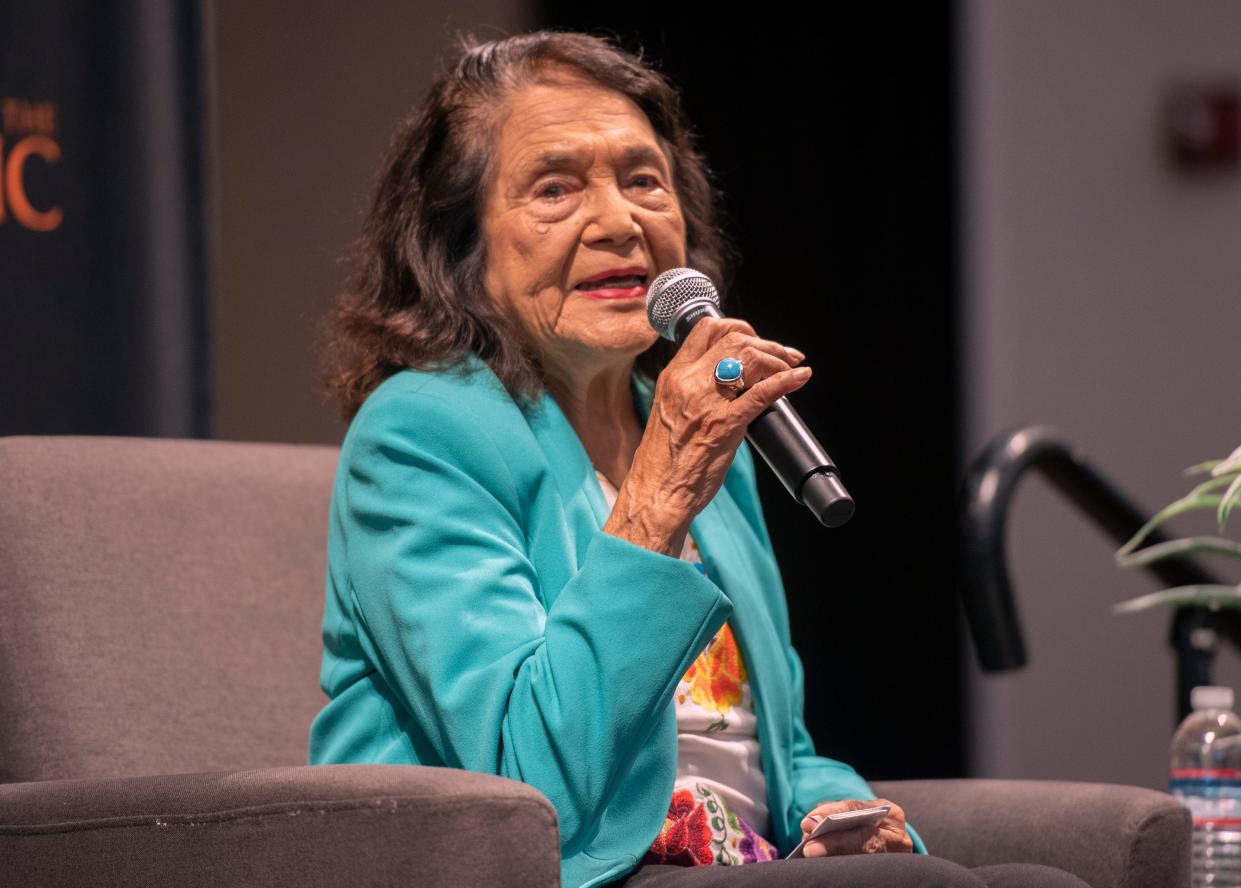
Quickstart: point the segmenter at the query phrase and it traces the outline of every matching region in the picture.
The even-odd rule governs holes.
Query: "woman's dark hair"
[[[385,378],[403,368],[447,368],[473,350],[488,364],[513,398],[524,405],[545,387],[542,368],[512,319],[493,305],[484,288],[485,252],[479,220],[504,102],[518,88],[565,71],[625,94],[646,114],[671,165],[673,184],[686,224],[687,264],[707,274],[724,293],[731,251],[717,226],[718,194],[680,106],[678,94],[663,75],[606,39],[579,33],[539,31],[479,44],[472,35],[457,38],[458,58],[435,79],[423,104],[398,126],[385,154],[376,190],[361,233],[343,257],[350,271],[346,286],[320,324],[318,336],[322,382],[349,421],[367,397]],[[670,344],[662,338],[636,362],[639,370],[653,379],[671,356]]]

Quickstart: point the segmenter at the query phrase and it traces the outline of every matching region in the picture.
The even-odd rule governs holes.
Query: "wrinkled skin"
[[[805,857],[818,857],[851,854],[896,852],[913,853],[912,839],[905,828],[905,814],[898,804],[885,799],[873,800],[848,800],[821,803],[809,812],[802,823],[803,839],[808,835],[822,818],[834,813],[886,804],[891,806],[891,810],[879,823],[826,834],[810,841],[802,848]]]

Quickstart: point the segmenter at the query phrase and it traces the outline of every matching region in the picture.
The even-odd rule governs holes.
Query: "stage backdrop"
[[[727,226],[741,253],[729,310],[751,321],[760,334],[801,348],[816,375],[790,399],[839,466],[857,513],[844,527],[825,531],[760,465],[759,490],[787,592],[793,642],[805,665],[806,724],[821,754],[847,761],[870,779],[963,777],[966,759],[961,633],[954,548],[959,478],[954,169],[954,8],[950,3],[912,4],[897,17],[884,5],[834,7],[829,29],[806,22],[792,6],[766,5],[758,15],[729,20],[704,7],[695,14],[651,0],[633,0],[623,6],[544,0],[544,24],[615,34],[644,53],[682,87],[686,107],[726,196]]]
[[[8,0],[0,6],[0,434],[100,434],[205,437],[209,433],[206,351],[205,143],[204,50],[199,4],[131,1],[96,4],[51,0]]]

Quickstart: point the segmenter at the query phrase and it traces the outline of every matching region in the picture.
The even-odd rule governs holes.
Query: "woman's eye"
[[[566,184],[559,182],[549,182],[538,189],[536,193],[537,197],[555,201],[561,199],[566,195],[568,190]]]
[[[657,187],[659,183],[655,176],[647,174],[639,174],[633,178],[632,183],[639,188],[648,188]]]

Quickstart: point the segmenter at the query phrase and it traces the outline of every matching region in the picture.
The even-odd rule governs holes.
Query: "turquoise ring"
[[[714,382],[734,390],[739,390],[744,387],[743,370],[743,365],[741,361],[735,358],[723,358],[717,364],[714,371]]]

